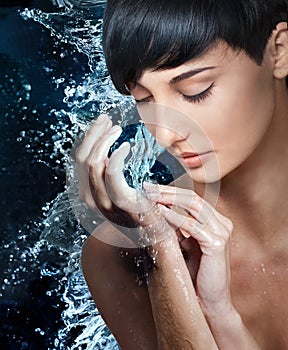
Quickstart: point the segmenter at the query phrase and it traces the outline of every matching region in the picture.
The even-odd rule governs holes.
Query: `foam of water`
[[[26,20],[33,20],[42,24],[55,38],[56,42],[63,42],[75,47],[77,51],[86,56],[90,71],[81,78],[54,77],[54,82],[58,89],[63,89],[65,95],[64,100],[67,108],[60,110],[53,109],[50,113],[57,117],[57,124],[49,126],[55,133],[53,137],[54,149],[50,156],[51,164],[47,163],[48,167],[53,165],[52,159],[57,159],[57,167],[63,167],[65,162],[69,168],[69,151],[79,132],[86,131],[96,116],[114,108],[115,122],[125,126],[132,122],[134,104],[131,99],[122,97],[113,87],[105,65],[101,44],[101,28],[102,24],[101,15],[105,1],[94,1],[90,11],[86,7],[91,4],[93,0],[78,2],[78,7],[75,0],[53,0],[59,7],[59,13],[45,13],[37,9],[22,11],[22,17]],[[58,286],[53,290],[49,291],[50,295],[54,293],[59,294],[66,307],[62,314],[64,326],[59,329],[58,336],[54,341],[53,349],[85,349],[89,350],[102,349],[118,349],[117,343],[102,319],[93,302],[82,275],[80,264],[80,257],[81,247],[88,234],[75,218],[71,209],[71,190],[68,198],[69,184],[68,188],[43,208],[44,221],[40,224],[41,234],[40,240],[31,248],[22,253],[22,259],[27,259],[27,255],[32,255],[36,260],[44,246],[52,247],[67,255],[67,263],[59,268],[44,264],[41,269],[41,276],[59,276]],[[134,140],[137,147],[132,148],[132,155],[126,167],[130,174],[134,186],[141,188],[143,180],[150,172],[150,168],[155,160],[156,155],[162,151],[156,144],[145,128],[140,124]],[[75,331],[72,347],[67,346],[67,341]],[[72,194],[78,201],[78,194],[73,189]],[[25,138],[25,134],[21,134],[20,138]],[[150,155],[145,158],[145,151]],[[71,171],[76,171],[72,166]]]

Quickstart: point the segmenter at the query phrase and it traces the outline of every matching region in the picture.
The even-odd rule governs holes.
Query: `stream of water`
[[[97,0],[53,0],[54,11],[47,11],[35,7],[18,11],[17,15],[24,23],[38,23],[44,32],[49,35],[53,45],[51,49],[59,65],[63,64],[64,68],[60,74],[56,64],[47,58],[41,69],[54,86],[56,96],[61,99],[61,103],[50,103],[47,118],[42,126],[38,117],[39,110],[31,107],[31,94],[37,95],[32,82],[19,72],[11,83],[1,83],[2,94],[17,112],[17,119],[31,123],[24,129],[19,129],[16,141],[22,152],[30,154],[34,168],[42,164],[49,173],[51,192],[58,193],[39,209],[39,219],[24,224],[17,228],[17,237],[4,239],[0,248],[5,264],[0,295],[3,301],[0,309],[7,320],[0,334],[1,349],[88,349],[118,349],[117,343],[102,319],[93,302],[82,275],[80,261],[81,248],[88,234],[74,215],[71,203],[71,190],[69,183],[65,184],[66,169],[69,169],[69,155],[72,146],[79,135],[85,133],[91,124],[99,114],[109,111],[114,123],[120,123],[125,129],[115,147],[127,140],[134,144],[131,158],[126,167],[126,178],[135,187],[140,186],[146,176],[151,176],[159,182],[171,181],[170,174],[164,167],[152,170],[156,157],[163,151],[137,118],[133,100],[129,97],[122,97],[113,87],[106,68],[101,45],[102,19],[105,1]],[[7,126],[15,118],[10,108],[5,115]],[[79,202],[77,194],[73,188],[74,201]],[[28,332],[33,333],[33,341],[29,341]],[[95,226],[101,222],[100,218],[95,217]],[[17,301],[24,299],[25,308]],[[12,62],[7,59],[6,69]],[[7,171],[4,163],[1,172]],[[13,85],[13,94],[9,89]],[[46,55],[40,51],[38,55]],[[1,56],[3,62],[7,58]],[[62,187],[57,183],[62,181]],[[44,99],[39,95],[38,100]],[[47,186],[43,177],[43,184]],[[43,102],[42,107],[48,104]]]

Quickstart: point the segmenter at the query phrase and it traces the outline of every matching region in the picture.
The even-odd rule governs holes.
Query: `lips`
[[[186,153],[181,153],[179,156],[179,157],[184,159],[190,157],[198,156],[204,153],[196,153],[184,152]]]
[[[203,164],[208,158],[211,154],[210,150],[209,152],[197,153],[188,152],[184,152],[180,154],[177,155],[177,157],[181,163],[185,166],[189,168],[196,168],[202,166]]]

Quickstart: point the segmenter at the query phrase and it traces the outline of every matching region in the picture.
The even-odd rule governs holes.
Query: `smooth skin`
[[[196,349],[283,350],[288,348],[288,305],[287,298],[288,272],[288,231],[287,227],[288,177],[288,146],[287,142],[288,118],[288,95],[285,79],[288,74],[288,36],[286,23],[280,23],[273,32],[266,49],[263,64],[259,66],[242,52],[235,52],[221,41],[201,57],[176,68],[160,71],[146,70],[137,83],[130,88],[135,100],[174,108],[186,116],[181,123],[161,114],[156,116],[157,120],[145,120],[145,110],[142,117],[159,143],[164,145],[173,154],[180,157],[188,152],[210,152],[203,166],[188,169],[187,173],[197,185],[194,190],[171,186],[146,185],[148,197],[137,203],[135,192],[126,185],[121,169],[130,147],[125,143],[107,160],[108,147],[120,136],[121,128],[113,126],[105,115],[92,126],[77,153],[80,195],[90,208],[101,212],[109,221],[99,226],[83,247],[82,266],[87,283],[97,306],[123,350],[142,349]],[[123,240],[136,243],[130,229],[138,221],[134,211],[146,211],[151,203],[158,203],[168,237],[149,249],[152,255],[157,251],[157,269],[150,272],[148,286],[139,287],[136,282],[134,258],[138,253],[137,248],[127,248],[127,256],[119,246]],[[221,188],[216,209],[201,197],[204,186],[211,186],[221,179]],[[199,142],[199,149],[191,149],[194,141],[192,123],[197,123],[211,141],[212,149],[200,148],[208,144]],[[203,70],[187,78],[186,72]],[[103,243],[103,237],[115,245]],[[138,109],[141,115],[141,102]],[[215,167],[215,158],[219,167]],[[182,209],[182,213],[173,209]]]

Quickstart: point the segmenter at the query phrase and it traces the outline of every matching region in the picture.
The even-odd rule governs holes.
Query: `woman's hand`
[[[150,199],[155,201],[161,205],[161,210],[162,214],[173,227],[183,232],[185,236],[181,235],[180,244],[186,256],[186,262],[192,278],[193,278],[202,309],[207,317],[221,317],[231,311],[233,308],[230,295],[230,268],[229,255],[233,225],[231,221],[222,215],[193,191],[169,186],[163,186],[146,184],[145,188]],[[172,209],[166,208],[173,205]]]
[[[232,222],[217,211],[193,191],[169,186],[163,186],[148,184],[145,187],[149,198],[155,201],[161,205],[161,213],[172,226],[180,232],[180,244],[186,255],[186,263],[194,283],[199,302],[219,349],[228,350],[233,349],[242,350],[247,349],[260,350],[260,348],[243,323],[239,314],[232,304],[230,292],[230,261],[229,256],[233,226]],[[173,205],[172,209],[166,208]]]
[[[102,116],[90,129],[81,145],[76,152],[78,167],[79,187],[80,195],[90,208],[99,212],[110,221],[138,246],[149,245],[153,242],[158,248],[156,265],[157,269],[151,272],[149,283],[149,294],[158,340],[164,344],[173,344],[174,348],[182,347],[184,339],[198,349],[217,349],[212,333],[220,349],[231,349],[235,342],[239,345],[238,349],[260,349],[244,326],[239,315],[232,306],[230,295],[230,274],[229,255],[232,227],[231,221],[217,212],[207,203],[192,191],[166,186],[146,185],[147,198],[127,184],[123,174],[123,166],[130,149],[129,144],[125,143],[114,152],[108,160],[107,155],[111,146],[123,132],[119,126],[112,127],[112,123],[107,116]],[[195,283],[200,307],[174,231],[183,232],[190,238],[181,238],[180,245],[188,254],[187,266],[192,277],[196,277]],[[171,206],[182,209],[181,214],[165,206]],[[149,236],[143,241],[143,231]],[[210,329],[203,315],[202,310],[206,316]],[[230,321],[227,329],[227,314]],[[174,321],[168,322],[170,315]],[[162,241],[170,234],[170,238]],[[168,320],[165,315],[169,315]]]
[[[232,349],[239,350],[259,350],[261,349],[244,324],[241,317],[232,304],[230,290],[230,261],[229,257],[233,227],[231,220],[222,215],[193,191],[169,186],[163,186],[148,184],[145,187],[149,198],[155,201],[161,205],[161,213],[172,226],[179,231],[183,232],[180,244],[186,253],[188,258],[187,265],[191,276],[194,281],[201,308],[205,315],[216,342],[219,349],[228,350]],[[172,206],[175,208],[170,209],[166,206]],[[176,212],[180,209],[182,213]]]
[[[76,155],[79,183],[79,188],[80,198],[85,201],[89,208],[100,213],[107,219],[115,225],[135,243],[147,244],[156,231],[171,229],[165,220],[161,219],[158,207],[136,190],[128,186],[123,174],[123,168],[125,159],[129,152],[131,146],[127,143],[122,144],[108,159],[108,153],[110,148],[120,135],[123,130],[118,126],[112,126],[111,122],[107,116],[101,115],[89,130],[81,145],[76,151]],[[145,232],[139,229],[140,226],[146,228]],[[158,229],[159,225],[165,226]],[[143,238],[143,233],[148,236]]]

